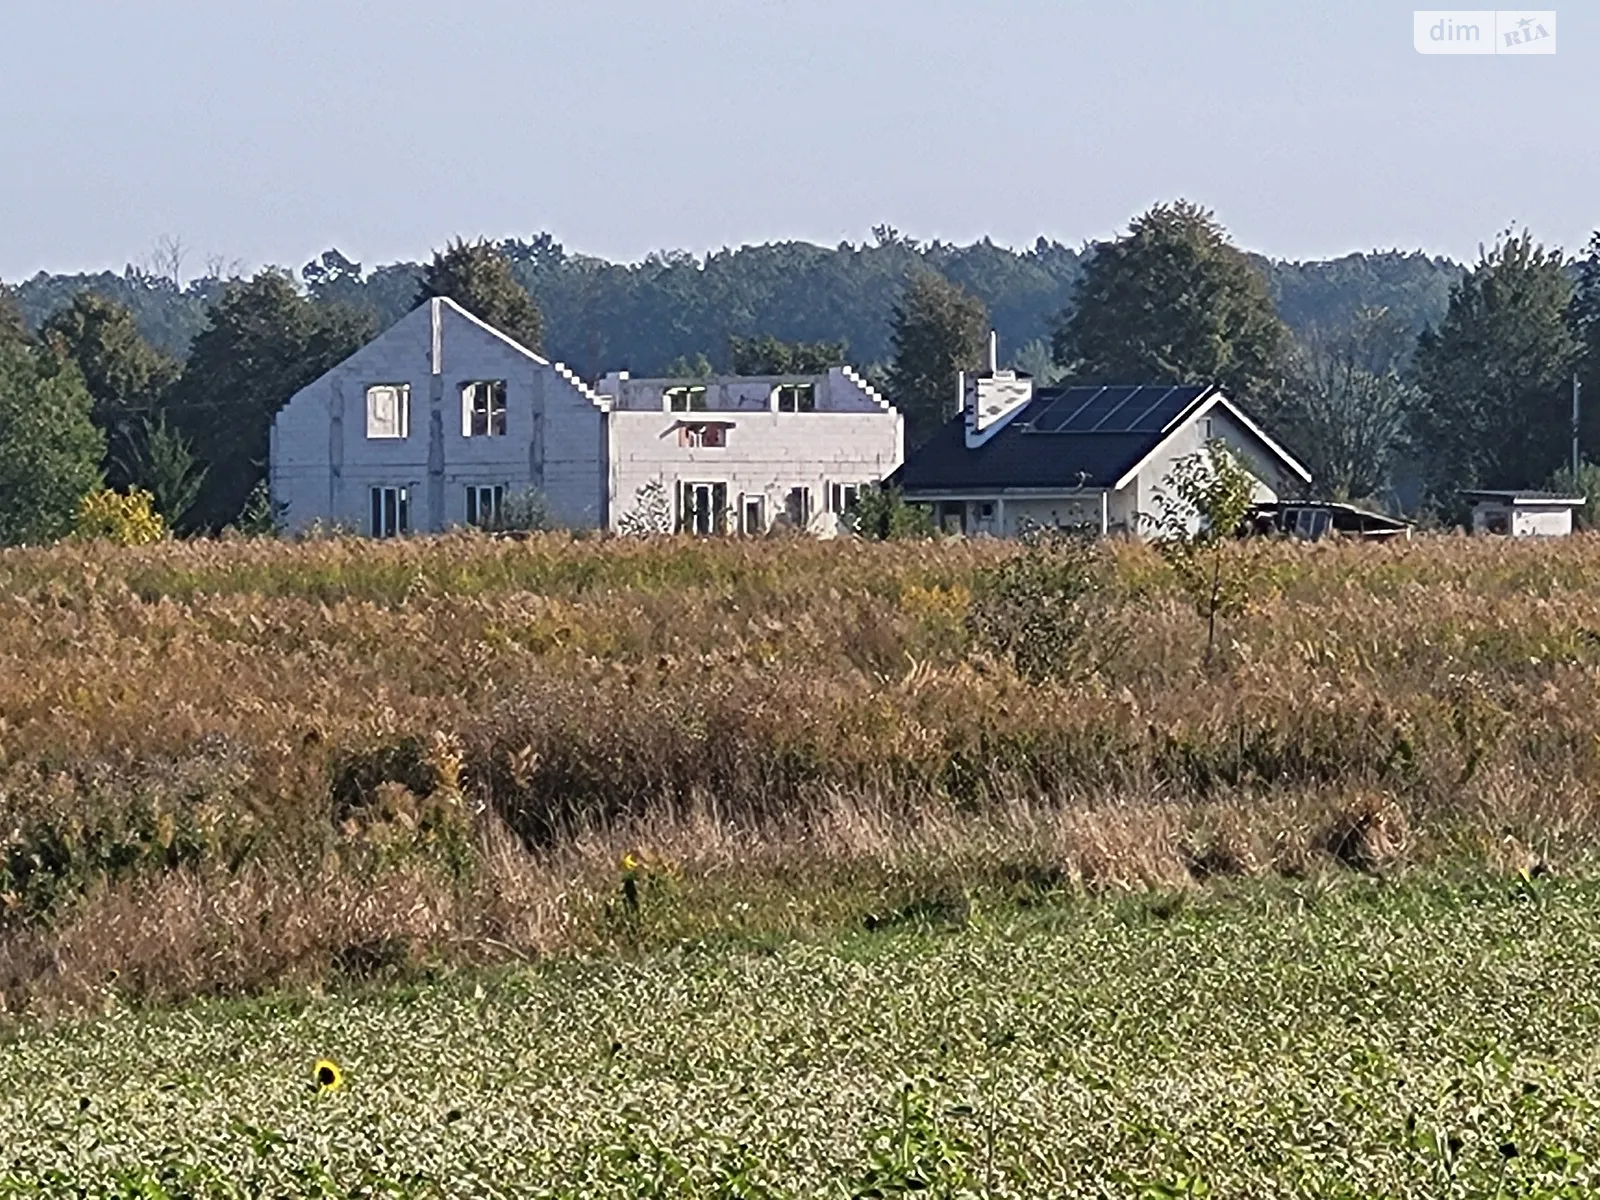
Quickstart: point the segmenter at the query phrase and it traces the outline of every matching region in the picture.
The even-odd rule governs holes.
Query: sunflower
[[[314,1075],[316,1088],[319,1093],[323,1093],[335,1091],[341,1087],[343,1078],[341,1069],[334,1061],[322,1059],[316,1062],[314,1069]]]

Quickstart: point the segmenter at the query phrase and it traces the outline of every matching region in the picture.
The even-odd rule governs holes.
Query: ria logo
[[[1414,45],[1417,52],[1425,54],[1554,54],[1556,50],[1556,13],[1552,10],[1416,10],[1414,14]]]

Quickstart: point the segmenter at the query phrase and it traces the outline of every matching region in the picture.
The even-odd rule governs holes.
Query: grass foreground
[[[198,1003],[159,1013],[116,1008],[100,1018],[18,1031],[0,1049],[0,1194],[91,1197],[380,1196],[716,1197],[1027,1196],[1579,1197],[1600,1185],[1600,882],[1415,876],[1395,883],[1346,875],[1317,881],[1240,881],[1193,894],[1085,900],[1046,895],[1030,906],[980,904],[814,941],[696,943],[630,957],[578,958],[419,985],[292,999]],[[340,1065],[339,1087],[318,1092],[312,1071],[320,1058]]]

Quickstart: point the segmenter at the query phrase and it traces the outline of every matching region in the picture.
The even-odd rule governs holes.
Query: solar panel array
[[[1067,388],[1030,420],[1029,427],[1035,433],[1111,433],[1160,432],[1194,403],[1207,389],[1201,386],[1105,386]]]

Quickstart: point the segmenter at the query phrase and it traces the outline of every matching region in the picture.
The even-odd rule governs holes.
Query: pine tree
[[[1423,332],[1416,352],[1416,372],[1421,395],[1412,420],[1413,437],[1427,467],[1427,497],[1436,511],[1458,518],[1463,515],[1458,493],[1463,488],[1524,488],[1538,485],[1565,461],[1569,444],[1570,378],[1581,351],[1568,317],[1573,288],[1561,252],[1539,246],[1525,230],[1521,235],[1504,234],[1451,293],[1449,308],[1440,328]]]
[[[893,359],[889,379],[891,399],[905,416],[907,449],[921,445],[957,412],[957,373],[983,369],[989,326],[987,311],[981,302],[936,273],[922,270],[913,276],[900,302],[892,310]]]

